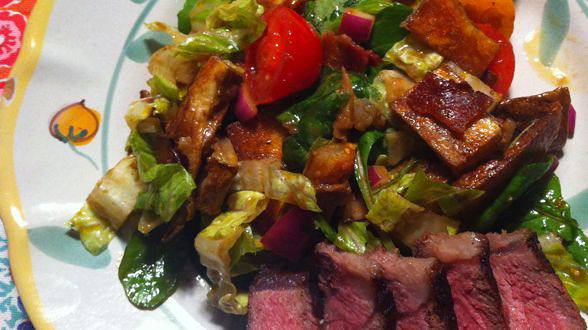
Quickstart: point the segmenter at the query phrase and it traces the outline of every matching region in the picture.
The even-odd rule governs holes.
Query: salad
[[[210,303],[226,313],[247,315],[250,283],[263,266],[305,267],[311,263],[315,245],[327,241],[343,251],[359,255],[380,249],[411,255],[420,237],[425,233],[498,232],[525,228],[537,234],[546,257],[579,308],[588,311],[588,241],[562,196],[558,177],[554,174],[566,140],[574,135],[575,113],[566,87],[528,97],[507,99],[515,68],[514,53],[510,42],[515,16],[513,0],[307,0],[186,0],[177,17],[177,26],[159,22],[147,23],[148,29],[168,33],[174,42],[154,52],[147,67],[152,77],[124,115],[130,131],[125,148],[127,154],[94,187],[80,211],[67,223],[90,253],[100,255],[122,227],[133,229],[117,274],[130,303],[141,309],[155,309],[176,291],[180,271],[190,262],[206,269]]]

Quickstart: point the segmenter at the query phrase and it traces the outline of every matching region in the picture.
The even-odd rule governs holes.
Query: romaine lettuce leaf
[[[258,270],[259,266],[252,257],[264,250],[263,244],[261,242],[261,236],[254,234],[250,226],[247,226],[241,236],[230,250],[229,253],[231,259],[230,272],[233,277],[249,273]]]
[[[361,136],[358,145],[358,153],[357,151],[354,167],[355,178],[367,207],[371,209],[374,203],[374,198],[368,176],[368,162],[369,156],[374,145],[380,141],[384,136],[383,132],[375,131],[368,131]]]
[[[394,7],[398,5],[398,2],[393,2],[386,0],[361,0],[352,7],[361,11],[368,14],[375,15],[379,13],[383,10],[390,7]]]
[[[186,57],[191,57],[208,54],[217,54],[221,55],[235,53],[241,50],[239,43],[239,36],[228,29],[222,28],[206,31],[188,36],[185,41],[178,45],[177,49],[177,53]]]
[[[559,238],[553,234],[546,234],[539,237],[540,242],[544,253],[553,268],[563,283],[572,298],[579,308],[585,312],[588,311],[588,270],[576,262],[562,244]]]
[[[423,207],[413,203],[404,198],[397,192],[396,187],[389,187],[379,192],[375,197],[373,205],[369,210],[366,218],[385,232],[391,232],[399,221],[405,216],[410,217],[411,214],[418,213],[425,211]]]
[[[480,197],[484,192],[479,190],[459,188],[450,185],[446,183],[438,182],[431,180],[422,170],[418,170],[415,174],[403,195],[403,197],[412,202],[433,210],[440,209],[446,215],[451,216],[455,216],[463,210],[473,201]]]
[[[67,226],[79,233],[81,241],[87,251],[94,255],[98,255],[107,248],[108,245],[115,235],[115,231],[112,229],[107,221],[96,214],[86,202],[81,209],[68,221]]]
[[[306,2],[304,17],[318,30],[319,34],[330,31],[336,31],[339,25],[345,8],[350,7],[355,4],[358,0],[314,0]]]
[[[131,103],[125,115],[125,120],[128,126],[132,131],[136,130],[138,123],[147,118],[151,116],[154,108],[152,104],[144,99],[140,99]]]
[[[97,184],[89,195],[86,201],[92,210],[103,219],[108,220],[113,229],[117,230],[122,226],[134,209],[139,193],[145,189],[145,185],[140,179],[137,169],[137,163],[135,157],[131,156],[127,156],[118,162],[113,168],[109,170]]]
[[[186,0],[181,10],[177,13],[178,23],[178,30],[185,34],[189,34],[192,30],[192,21],[190,15],[191,12],[197,3],[209,3],[214,1],[191,0]],[[210,12],[213,9],[211,8]]]
[[[435,69],[441,65],[443,61],[443,57],[425,46],[410,38],[405,38],[395,43],[387,50],[385,52],[383,59],[384,63],[392,64],[401,69],[410,77],[418,81],[422,79],[426,73]]]
[[[209,29],[222,28],[227,28],[233,31],[238,31],[240,35],[240,41],[245,45],[249,45],[259,38],[264,32],[266,24],[261,18],[264,12],[264,8],[254,0],[235,0],[235,1],[217,6],[206,19],[206,24]]]
[[[322,216],[318,215],[315,218],[315,227],[323,233],[325,237],[341,250],[358,254],[362,254],[365,253],[368,241],[372,241],[377,240],[373,234],[369,233],[367,228],[368,222],[355,222],[339,224],[337,233]]]
[[[155,96],[161,96],[166,98],[169,100],[177,102],[181,100],[185,94],[185,91],[180,90],[175,83],[163,77],[158,75],[154,75],[147,83],[151,89],[151,94]]]
[[[152,212],[159,216],[163,222],[170,221],[173,216],[176,212],[187,200],[196,186],[192,177],[184,167],[180,164],[175,163],[173,164],[158,164],[148,172],[153,179],[147,183],[149,183],[147,190],[139,194],[135,208]]]
[[[137,168],[142,181],[149,184],[146,190],[141,192],[138,197],[134,208],[154,213],[146,216],[151,219],[150,223],[157,223],[153,215],[157,215],[161,221],[165,222],[170,221],[173,216],[177,211],[186,201],[190,197],[191,193],[196,187],[193,179],[189,172],[180,164],[175,163],[171,164],[157,164],[155,153],[148,141],[137,132],[133,131],[130,136],[129,143],[134,154],[137,160]]]
[[[231,187],[232,191],[238,191],[247,190],[260,192],[265,194],[267,198],[298,206],[299,208],[315,212],[320,212],[316,197],[316,193],[311,181],[307,177],[302,174],[279,170],[280,166],[279,162],[262,160],[249,160],[242,161],[238,172]]]
[[[200,261],[207,269],[207,275],[214,285],[208,295],[209,300],[216,306],[228,313],[239,314],[247,314],[247,304],[243,297],[238,296],[237,291],[231,280],[231,270],[232,266],[231,250],[245,231],[248,224],[264,211],[268,204],[268,198],[262,193],[251,191],[240,191],[230,195],[227,201],[228,211],[219,215],[202,231],[198,234],[195,240],[195,247],[200,257]]]

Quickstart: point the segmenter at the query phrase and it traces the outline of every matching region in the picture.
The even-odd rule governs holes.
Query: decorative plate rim
[[[0,104],[0,152],[3,156],[0,160],[0,217],[4,225],[8,240],[8,250],[11,273],[26,310],[34,326],[40,329],[52,329],[53,327],[44,314],[41,300],[33,276],[28,234],[26,221],[22,218],[23,213],[15,175],[14,152],[14,136],[16,123],[28,84],[36,68],[42,50],[46,29],[56,0],[38,0],[33,9],[24,36],[21,52],[9,76],[18,80],[13,100],[8,104]]]

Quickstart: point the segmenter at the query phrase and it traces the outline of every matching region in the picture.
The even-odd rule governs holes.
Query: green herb
[[[494,201],[481,215],[474,224],[475,229],[479,231],[488,231],[494,227],[499,216],[505,211],[519,198],[528,191],[529,188],[536,182],[542,178],[549,169],[553,162],[553,159],[549,159],[548,161],[540,163],[533,163],[525,165],[518,170],[506,187]]]
[[[384,56],[389,49],[391,49],[394,44],[404,38],[410,33],[399,25],[413,12],[410,7],[397,3],[393,3],[393,5],[382,10],[376,15],[376,19],[373,27],[370,48],[381,56]]]
[[[178,236],[175,240],[169,243],[163,243],[159,236],[146,236],[136,231],[126,246],[126,248],[118,272],[119,279],[130,302],[140,309],[153,309],[162,304],[176,290],[179,270],[191,244],[183,235]]]
[[[379,13],[383,10],[387,8],[394,7],[398,5],[397,3],[386,0],[360,0],[357,4],[353,5],[353,8],[357,9],[363,12],[368,14],[375,15]]]

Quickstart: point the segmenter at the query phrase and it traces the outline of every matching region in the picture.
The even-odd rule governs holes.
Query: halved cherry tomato
[[[267,24],[265,34],[248,49],[246,53],[245,63],[247,72],[245,82],[249,88],[252,99],[257,104],[268,104],[285,97],[293,93],[301,91],[313,85],[320,76],[323,54],[323,50],[320,38],[308,22],[293,10],[283,6],[278,6],[265,13],[263,17]]]
[[[500,31],[488,24],[477,24],[478,28],[486,35],[498,43],[500,47],[495,57],[489,66],[487,70],[491,78],[485,79],[486,83],[496,91],[502,94],[506,94],[511,86],[514,75],[515,67],[515,60],[513,48],[511,44],[505,36]]]

